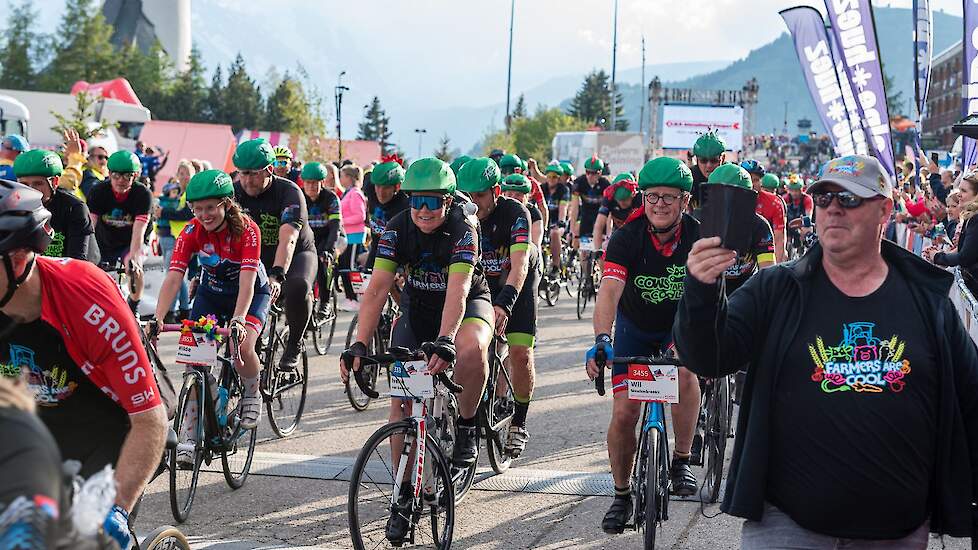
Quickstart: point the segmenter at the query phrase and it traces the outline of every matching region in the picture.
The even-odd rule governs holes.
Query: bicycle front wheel
[[[345,392],[352,407],[357,411],[365,411],[373,400],[361,390],[359,386],[351,376],[345,383]],[[376,391],[378,379],[381,367],[377,365],[361,365],[365,375],[364,379],[372,390]],[[373,355],[382,352],[379,333],[375,331],[367,346],[367,355]],[[352,345],[357,329],[358,316],[355,316],[348,331],[346,342],[346,350]]]
[[[668,481],[666,476],[661,437],[660,432],[654,428],[646,431],[645,466],[644,493],[644,509],[642,519],[644,526],[643,541],[645,550],[654,549],[659,519],[663,516],[664,504],[668,497],[667,488]]]
[[[412,442],[418,437],[414,424],[409,421],[401,421],[383,426],[372,435],[363,446],[352,471],[348,501],[348,519],[352,542],[356,550],[399,547],[409,543],[422,548],[450,549],[453,534],[455,510],[455,498],[449,466],[434,438],[427,436],[425,447],[425,481],[418,499],[394,497],[394,483],[398,461],[409,460],[403,484],[413,485],[412,466],[417,445],[412,443],[408,452],[401,453],[405,440]],[[389,540],[386,530],[393,517],[393,521],[407,521],[408,527],[404,539]],[[396,500],[399,506],[395,508],[391,504]]]
[[[729,414],[731,397],[727,377],[712,380],[710,391],[704,438],[704,455],[706,459],[705,470],[706,480],[701,497],[714,504],[719,498],[723,472],[726,442],[728,436],[730,420]]]
[[[226,482],[233,489],[239,489],[245,482],[249,474],[254,455],[257,432],[256,427],[248,430],[240,428],[241,399],[244,391],[240,376],[232,370],[229,374],[227,387],[228,399],[226,407],[227,417],[224,438],[225,447],[221,454],[222,468]]]
[[[512,458],[505,450],[505,444],[515,411],[515,399],[511,380],[505,366],[505,357],[500,357],[498,362],[493,368],[495,372],[494,376],[490,376],[486,388],[486,395],[480,405],[485,425],[487,454],[492,468],[497,474],[503,474],[510,466]]]
[[[326,354],[331,346],[335,332],[338,316],[336,292],[330,292],[330,303],[323,317],[318,314],[319,306],[318,300],[314,307],[314,312],[308,332],[311,333],[313,345],[318,355],[322,356]]]
[[[203,386],[200,376],[194,372],[185,376],[174,420],[174,428],[180,439],[177,449],[169,450],[169,497],[172,515],[179,524],[186,521],[191,510],[199,478],[201,463],[203,459],[204,422],[202,402]],[[183,441],[185,423],[193,423],[192,427],[186,427],[186,433],[192,434],[193,442]],[[179,446],[192,444],[192,448],[180,452]]]
[[[159,527],[144,538],[142,542],[137,546],[138,550],[191,550],[190,544],[184,534],[176,528],[168,525]]]
[[[294,432],[301,420],[306,400],[308,384],[308,356],[304,349],[300,352],[300,363],[295,369],[283,369],[278,366],[284,352],[290,331],[285,326],[276,335],[272,335],[274,347],[265,368],[268,372],[267,385],[266,407],[271,427],[278,437],[285,437]]]

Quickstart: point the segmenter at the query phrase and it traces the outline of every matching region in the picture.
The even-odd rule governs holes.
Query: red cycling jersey
[[[236,239],[232,237],[227,227],[215,232],[206,231],[197,220],[191,220],[180,234],[175,244],[169,269],[182,273],[186,272],[192,255],[197,254],[204,275],[201,281],[201,286],[212,292],[225,295],[238,293],[238,280],[240,271],[258,271],[259,275],[256,281],[256,287],[265,284],[264,268],[261,263],[261,234],[258,225],[248,217],[242,236]]]
[[[786,223],[785,205],[781,198],[773,193],[762,190],[758,193],[756,205],[756,213],[760,215],[769,222],[773,230],[784,230]]]
[[[528,176],[531,186],[530,199],[537,205],[538,209],[542,212],[546,211],[547,206],[540,183],[535,179]]]

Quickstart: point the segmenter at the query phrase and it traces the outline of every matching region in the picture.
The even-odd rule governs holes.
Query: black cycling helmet
[[[9,252],[25,248],[41,254],[52,241],[53,231],[50,225],[51,213],[43,206],[41,193],[25,185],[12,181],[0,179],[0,250],[9,284],[5,294],[0,300],[0,307],[7,304],[16,290],[26,279],[32,268],[32,262],[20,276],[15,276]]]

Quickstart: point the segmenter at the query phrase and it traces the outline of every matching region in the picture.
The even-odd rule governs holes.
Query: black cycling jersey
[[[235,199],[241,206],[243,211],[258,223],[262,236],[262,245],[261,256],[263,264],[269,269],[274,266],[274,260],[279,242],[279,230],[282,224],[290,224],[300,230],[294,253],[307,251],[315,253],[316,249],[312,231],[309,224],[308,215],[303,194],[296,184],[287,179],[273,176],[271,183],[263,192],[256,197],[248,196],[239,182],[235,184]]]
[[[531,202],[529,202],[523,206],[525,206],[529,214],[531,224],[538,221],[542,221],[542,215],[539,209],[536,205]]]
[[[148,188],[140,184],[133,184],[125,195],[116,195],[108,181],[94,185],[87,202],[88,210],[99,218],[95,227],[96,240],[104,256],[120,249],[128,249],[131,242],[133,226],[136,221],[148,221],[150,208],[152,203],[152,195]]]
[[[340,203],[338,198],[332,190],[323,187],[316,199],[312,199],[308,195],[304,195],[307,207],[309,224],[313,234],[317,251],[321,253],[333,251],[340,231]]]
[[[562,183],[558,183],[556,187],[552,190],[549,184],[542,185],[542,189],[544,197],[549,213],[549,219],[551,227],[558,224],[558,208],[561,203],[568,203],[570,200],[570,187],[566,184]]]
[[[511,253],[520,250],[528,252],[527,259],[530,271],[535,271],[537,254],[532,253],[529,213],[521,203],[506,197],[498,197],[496,206],[488,217],[480,221],[482,239],[480,248],[481,252],[481,264],[493,296],[506,285],[506,278],[511,270]]]
[[[636,193],[628,207],[623,208],[617,200],[613,199],[604,199],[600,208],[599,213],[609,217],[612,219],[614,229],[620,228],[635,209],[643,207],[643,197],[641,193]]]
[[[575,179],[573,185],[573,195],[580,198],[579,216],[580,226],[580,234],[585,236],[592,234],[595,221],[602,203],[604,191],[611,185],[608,179],[600,175],[597,182],[593,187],[588,183],[586,174]]]
[[[368,221],[371,232],[375,238],[379,238],[383,232],[388,222],[396,215],[410,208],[410,199],[404,192],[398,191],[387,203],[381,203],[377,200],[375,194],[373,199],[368,197],[367,207]]]
[[[93,238],[95,232],[88,208],[85,203],[72,193],[64,189],[58,188],[53,192],[51,199],[44,205],[52,214],[50,225],[54,231],[54,236],[51,243],[42,255],[52,257],[68,257],[95,262],[98,262],[98,250]]]
[[[723,273],[726,280],[726,291],[728,296],[745,283],[752,275],[758,271],[760,262],[775,262],[773,233],[769,223],[761,216],[755,213],[751,230],[751,248],[745,256],[738,255],[737,262]]]

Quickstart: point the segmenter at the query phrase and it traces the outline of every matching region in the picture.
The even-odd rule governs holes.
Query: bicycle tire
[[[441,419],[437,420],[436,439],[442,442],[440,446],[446,456],[451,457],[453,453],[455,437],[457,432],[457,422],[459,415],[456,395],[449,393],[445,400],[449,411],[443,423]],[[473,485],[478,465],[478,452],[479,446],[477,440],[477,449],[476,460],[468,467],[464,471],[456,472],[456,467],[450,463],[450,468],[455,494],[455,504],[461,503]]]
[[[243,395],[243,385],[237,372],[232,369],[229,375],[227,410],[228,412],[227,429],[230,436],[225,443],[225,448],[221,453],[222,470],[226,482],[231,489],[236,490],[243,486],[249,475],[254,456],[257,433],[257,428],[246,430],[240,429],[240,400]],[[244,460],[235,456],[244,449]],[[238,446],[242,444],[247,445],[243,449]],[[240,464],[240,468],[233,467]]]
[[[267,398],[265,403],[269,421],[274,433],[280,438],[286,437],[294,432],[301,421],[307,396],[308,384],[308,355],[304,347],[300,353],[300,363],[298,373],[286,372],[279,369],[278,363],[285,350],[289,334],[289,327],[283,327],[276,335],[272,335],[272,351],[268,354],[269,360],[264,367],[268,373]],[[292,395],[291,390],[298,388],[297,402],[294,407],[286,410],[283,401],[283,396],[287,392]]]
[[[366,411],[372,401],[371,397],[365,394],[355,382],[352,377],[344,383],[345,393],[352,408],[358,412]],[[370,385],[371,389],[376,390],[380,367],[376,365],[367,365],[362,367],[368,375],[364,378]],[[383,352],[380,346],[380,335],[375,331],[374,336],[370,340],[367,347],[367,354],[371,355]],[[358,324],[358,315],[355,314],[348,331],[345,343],[348,350],[352,344]]]
[[[190,543],[182,532],[173,526],[165,525],[157,528],[144,538],[142,542],[137,546],[138,550],[191,550]]]
[[[711,384],[704,439],[705,474],[706,480],[703,490],[706,494],[700,496],[710,503],[718,502],[722,479],[726,444],[729,428],[729,420],[728,416],[730,395],[726,377],[717,379]]]
[[[480,404],[481,414],[484,425],[486,440],[487,454],[491,466],[494,472],[501,474],[508,470],[513,459],[505,451],[505,441],[508,436],[508,430],[515,412],[515,401],[512,381],[504,371],[505,357],[500,357],[498,363],[492,356],[491,361],[495,363],[488,381],[483,399]],[[497,394],[500,383],[503,387],[503,396]]]
[[[188,398],[191,392],[196,389],[197,396],[197,408],[196,417],[197,427],[195,439],[194,459],[188,487],[183,497],[178,495],[178,476],[187,469],[178,468],[177,461],[177,449],[169,450],[169,497],[172,515],[177,523],[184,523],[188,518],[192,507],[199,478],[201,464],[203,460],[204,420],[202,403],[201,378],[195,371],[185,376],[178,403],[179,403],[174,420],[174,428],[179,437],[181,433],[181,425],[183,421],[185,409],[192,403]]]
[[[542,296],[547,305],[552,307],[556,305],[559,300],[560,294],[560,283],[549,279],[545,279],[543,285]]]
[[[643,544],[645,549],[654,549],[658,525],[661,515],[661,507],[664,501],[668,500],[668,496],[663,494],[661,475],[664,469],[662,462],[661,441],[661,435],[657,428],[646,430],[646,449],[647,463],[645,475],[644,492],[645,506],[643,512]]]
[[[389,439],[400,432],[401,437],[415,432],[414,424],[407,419],[382,426],[368,438],[357,457],[352,470],[348,498],[348,525],[354,550],[391,546],[384,536],[382,524],[380,534],[372,534],[369,547],[364,542],[364,534],[361,524],[362,511],[360,493],[366,491],[368,483],[379,484],[393,484],[394,469],[383,460],[383,456],[390,456]],[[433,437],[429,433],[426,437],[426,447],[425,466],[431,465],[437,481],[433,484],[437,488],[444,488],[437,491],[438,498],[429,502],[429,512],[437,517],[437,510],[444,507],[445,521],[441,529],[432,521],[430,548],[450,548],[454,528],[455,498],[448,463]],[[388,469],[385,474],[379,474],[370,471],[369,466],[375,450],[379,451],[377,455]],[[389,518],[391,495],[380,492],[381,499],[376,503]],[[415,523],[412,529],[415,535],[426,532],[422,525]],[[411,517],[420,520],[427,515],[416,511]],[[363,525],[370,525],[378,521],[368,519]],[[384,477],[374,481],[373,477]]]
[[[648,452],[648,436],[649,430],[641,429],[636,450],[637,455],[634,464],[631,482],[632,496],[634,500],[634,521],[636,530],[644,530],[646,504],[647,500],[647,490],[649,461]],[[644,414],[643,417],[640,426],[644,426]]]

